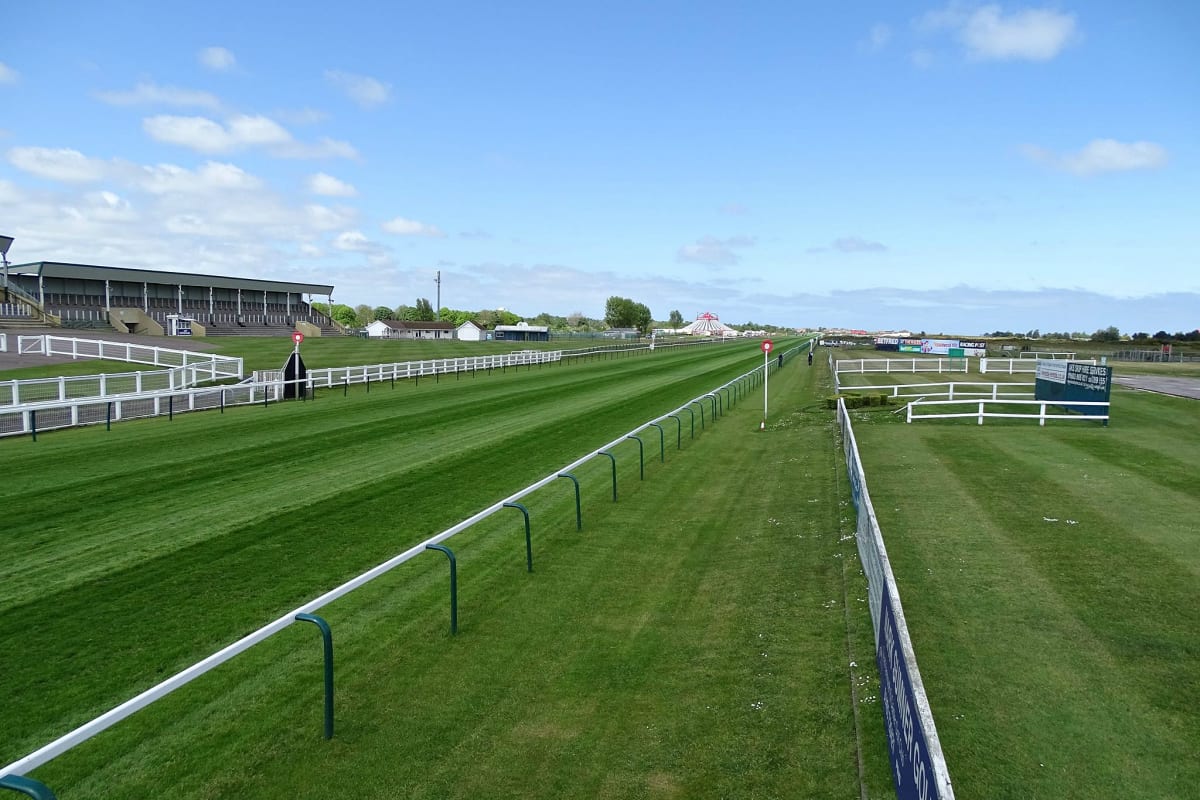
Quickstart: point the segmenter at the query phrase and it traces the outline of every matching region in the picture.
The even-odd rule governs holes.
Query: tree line
[[[401,304],[395,307],[339,304],[312,303],[313,309],[330,317],[346,327],[354,329],[363,328],[377,320],[426,321],[440,320],[457,326],[471,320],[486,329],[499,325],[514,325],[522,321],[532,325],[545,326],[552,331],[562,333],[591,333],[614,329],[634,329],[640,334],[649,334],[654,328],[681,329],[686,323],[680,310],[670,310],[666,321],[655,321],[648,306],[631,298],[612,296],[606,301],[604,318],[600,319],[590,318],[577,311],[565,316],[555,315],[544,312],[535,316],[523,317],[505,309],[466,310],[443,307],[435,312],[428,298],[417,298],[413,305]],[[789,329],[748,322],[741,325],[731,325],[734,329],[751,330],[784,331]]]
[[[1160,330],[1152,334],[1145,332],[1136,332],[1126,335],[1122,334],[1117,326],[1108,326],[1089,334],[1085,332],[1042,332],[1038,329],[1033,329],[1024,333],[1008,331],[997,331],[983,335],[999,338],[1055,339],[1114,343],[1126,340],[1147,344],[1166,344],[1176,342],[1200,342],[1200,330],[1170,333],[1165,330]]]

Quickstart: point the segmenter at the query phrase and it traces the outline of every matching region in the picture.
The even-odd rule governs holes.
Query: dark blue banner
[[[880,678],[880,699],[884,714],[890,757],[898,800],[936,800],[939,796],[935,773],[920,720],[908,667],[898,635],[896,622],[886,586],[882,596],[880,620],[881,628],[876,655]]]

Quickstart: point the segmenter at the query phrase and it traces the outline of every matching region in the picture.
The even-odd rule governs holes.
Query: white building
[[[476,322],[468,320],[457,327],[455,334],[456,338],[463,341],[483,341],[486,336],[486,332],[484,328]]]

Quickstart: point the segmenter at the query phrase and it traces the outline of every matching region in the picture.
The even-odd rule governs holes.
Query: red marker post
[[[773,341],[768,339],[761,342],[761,348],[764,354],[764,405],[763,418],[760,424],[760,431],[765,431],[765,424],[768,413],[768,402],[767,398],[769,367],[769,357],[773,347]]]

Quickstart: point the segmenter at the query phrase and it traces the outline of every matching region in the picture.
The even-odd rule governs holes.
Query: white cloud
[[[162,86],[149,82],[143,82],[136,85],[133,90],[100,92],[96,94],[96,98],[107,104],[117,106],[156,105],[217,109],[222,105],[216,96],[206,91],[184,89],[168,86]]]
[[[215,154],[234,152],[253,147],[264,147],[269,154],[282,158],[356,158],[358,152],[349,143],[323,138],[316,143],[297,142],[283,126],[268,117],[243,115],[233,116],[226,125],[205,117],[160,115],[143,119],[143,127],[147,134],[158,141],[182,146],[202,153]]]
[[[4,63],[0,61],[0,84],[15,84],[19,78],[19,73]]]
[[[1024,146],[1021,151],[1033,161],[1080,176],[1087,176],[1101,173],[1160,168],[1167,163],[1168,154],[1165,148],[1157,143],[1142,141],[1125,143],[1110,139],[1098,139],[1090,142],[1077,152],[1058,155],[1046,149],[1031,145]]]
[[[713,267],[722,266],[730,266],[739,263],[740,258],[733,249],[754,246],[755,238],[742,235],[737,235],[724,240],[709,236],[702,237],[695,244],[685,245],[679,248],[676,255],[676,261],[698,263]]]
[[[361,107],[368,109],[373,108],[388,102],[391,94],[391,85],[380,81],[374,78],[335,70],[327,70],[324,75],[327,81],[342,91]]]
[[[352,208],[346,207],[332,208],[317,204],[305,205],[304,210],[311,227],[320,231],[343,229],[354,222],[357,212]]]
[[[355,230],[345,231],[337,236],[331,245],[336,249],[348,252],[373,252],[378,246],[369,240],[361,231]]]
[[[38,147],[17,147],[9,150],[7,156],[10,163],[16,168],[42,178],[71,183],[95,182],[100,180],[105,176],[108,166],[104,161],[88,157],[75,149],[57,149]]]
[[[310,176],[307,182],[309,192],[317,195],[337,197],[351,197],[357,194],[355,187],[325,173],[321,172]]]
[[[142,167],[136,183],[142,190],[155,195],[176,194],[203,194],[226,191],[252,192],[263,188],[262,181],[233,164],[209,161],[194,171],[171,164],[164,164]]]
[[[968,57],[975,60],[1015,60],[1046,61],[1054,58],[1066,47],[1079,39],[1075,16],[1051,9],[1022,9],[1006,14],[999,5],[991,4],[972,9],[955,1],[944,9],[927,13],[917,23],[918,28],[926,30],[951,30],[966,49]]]
[[[435,226],[401,217],[397,217],[383,223],[380,228],[389,233],[405,236],[419,236],[439,238],[446,236],[443,232]]]
[[[213,46],[202,49],[198,54],[198,58],[201,64],[212,71],[226,71],[232,69],[236,64],[236,59],[233,53],[224,47]]]

